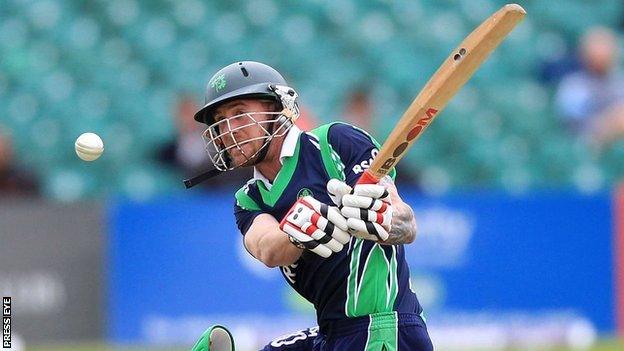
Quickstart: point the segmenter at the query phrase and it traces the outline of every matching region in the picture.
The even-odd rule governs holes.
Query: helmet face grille
[[[203,135],[209,157],[215,168],[221,171],[225,171],[244,166],[250,166],[262,161],[272,139],[285,135],[300,115],[300,111],[297,101],[298,95],[294,89],[288,86],[286,82],[279,72],[267,65],[251,61],[243,61],[231,64],[223,68],[212,77],[207,85],[205,98],[206,104],[195,116],[195,120],[209,125]],[[281,111],[275,112],[249,112],[214,121],[214,112],[220,105],[238,99],[259,99],[270,100],[278,103]]]
[[[285,135],[292,125],[291,121],[280,112],[252,112],[241,114],[223,119],[212,124],[205,130],[202,136],[206,144],[205,148],[214,167],[222,172],[240,167],[253,165],[260,161],[258,157],[269,145],[273,138]],[[235,162],[232,153],[239,153],[242,157],[242,161]],[[265,119],[257,117],[270,115],[273,118]],[[236,127],[232,122],[237,119]],[[244,138],[246,134],[252,136]],[[255,144],[259,145],[254,149]]]

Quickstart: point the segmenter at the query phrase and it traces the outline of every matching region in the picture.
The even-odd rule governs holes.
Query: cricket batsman
[[[279,267],[288,284],[314,305],[319,327],[309,328],[274,340],[264,347],[264,351],[289,350],[329,351],[334,350],[414,351],[433,350],[424,319],[422,307],[410,285],[410,275],[403,245],[414,241],[417,227],[413,211],[401,198],[393,182],[394,172],[376,184],[355,184],[379,151],[377,142],[363,130],[344,123],[330,123],[305,133],[294,124],[299,114],[296,92],[274,68],[258,62],[244,61],[231,64],[218,71],[208,82],[205,98],[205,106],[195,114],[195,120],[208,126],[203,135],[210,158],[216,169],[223,172],[241,167],[253,167],[253,177],[235,195],[234,214],[248,252],[268,267]],[[210,338],[205,333],[195,346],[193,350],[210,350]]]

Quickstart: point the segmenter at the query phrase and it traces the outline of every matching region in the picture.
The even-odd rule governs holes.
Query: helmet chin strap
[[[201,174],[191,178],[183,181],[186,189],[189,189],[194,186],[201,183],[202,182],[217,176],[223,172],[217,169],[212,169],[210,170],[205,172]]]
[[[207,180],[217,176],[227,171],[221,171],[215,168],[205,172],[201,174],[191,178],[183,181],[186,189],[190,189],[190,188]],[[265,158],[268,152],[270,145],[270,140],[269,143],[262,148],[255,159],[252,163],[244,164],[247,166],[252,166],[262,162]]]
[[[273,140],[274,139],[272,135],[274,130],[274,124],[271,124],[270,127],[269,135],[271,135],[271,136],[268,142],[261,149],[259,153],[252,164],[249,165],[255,165],[261,162],[265,159],[267,154],[270,147],[270,145]]]

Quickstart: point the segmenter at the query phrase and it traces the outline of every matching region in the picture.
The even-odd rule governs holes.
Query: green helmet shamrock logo
[[[226,87],[227,83],[223,74],[213,78],[210,82],[210,87],[215,89],[216,92],[218,92],[224,88]]]

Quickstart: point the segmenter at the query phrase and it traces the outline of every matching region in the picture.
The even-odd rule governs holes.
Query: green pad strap
[[[200,337],[191,350],[192,351],[235,351],[235,345],[233,336],[228,329],[220,325],[214,325],[206,330]]]

